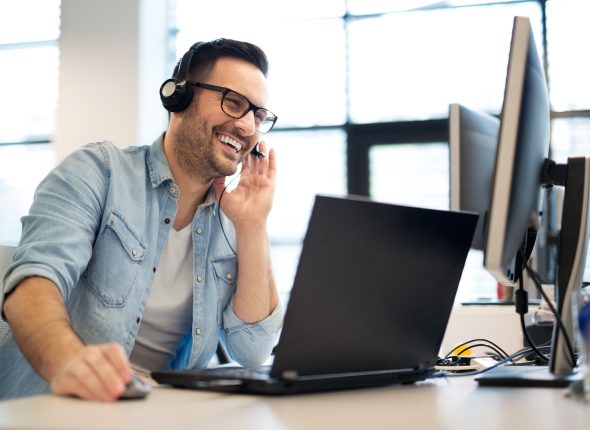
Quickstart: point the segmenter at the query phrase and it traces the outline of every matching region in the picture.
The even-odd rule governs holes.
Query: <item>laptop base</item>
[[[400,370],[354,373],[344,373],[325,375],[301,376],[294,380],[279,378],[256,379],[232,378],[229,374],[226,379],[222,379],[217,376],[211,378],[207,376],[207,369],[194,369],[196,370],[175,371],[177,370],[152,372],[152,377],[156,382],[179,388],[207,391],[247,393],[251,394],[272,395],[301,394],[306,393],[367,388],[401,384],[409,384],[424,380],[431,376],[434,372],[433,370],[399,371]]]

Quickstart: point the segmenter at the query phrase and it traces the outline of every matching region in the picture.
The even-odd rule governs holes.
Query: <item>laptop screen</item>
[[[420,369],[434,366],[450,314],[477,220],[478,215],[373,202],[363,198],[317,196],[312,211],[271,375],[279,377],[284,374],[310,375],[397,369]]]

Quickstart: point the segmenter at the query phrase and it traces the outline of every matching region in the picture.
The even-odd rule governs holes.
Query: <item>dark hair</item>
[[[208,73],[214,66],[217,60],[224,57],[231,57],[241,59],[255,65],[266,77],[268,72],[268,61],[266,55],[262,49],[255,45],[247,42],[238,41],[230,39],[221,38],[208,42],[196,42],[191,48],[194,52],[190,62],[189,75],[194,79],[200,79]],[[181,61],[176,64],[173,73],[173,77],[177,74]]]

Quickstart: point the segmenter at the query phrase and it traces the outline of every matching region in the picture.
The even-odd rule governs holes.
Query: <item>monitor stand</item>
[[[556,290],[557,312],[573,348],[575,344],[572,308],[572,296],[576,290],[581,288],[587,253],[590,218],[589,204],[590,198],[590,157],[569,157],[566,165],[558,165],[547,159],[543,174],[543,181],[546,186],[561,185],[565,187],[557,269]],[[480,386],[541,387],[563,388],[582,377],[576,373],[576,364],[572,359],[564,334],[556,322],[553,330],[549,367],[540,366],[505,365],[488,371],[476,378]]]
[[[557,388],[564,388],[568,386],[572,383],[582,379],[581,373],[574,373],[563,376],[550,372],[548,366],[509,365],[505,365],[490,370],[477,377],[478,384],[483,387],[487,386],[492,387],[534,387]]]

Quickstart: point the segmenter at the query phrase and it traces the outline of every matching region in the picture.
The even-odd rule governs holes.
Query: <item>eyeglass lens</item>
[[[250,103],[244,96],[232,91],[228,91],[224,96],[222,100],[222,108],[227,115],[238,118],[243,117],[250,109]],[[274,123],[273,119],[274,115],[264,108],[259,108],[254,112],[255,124],[257,130],[264,133],[270,130]]]

